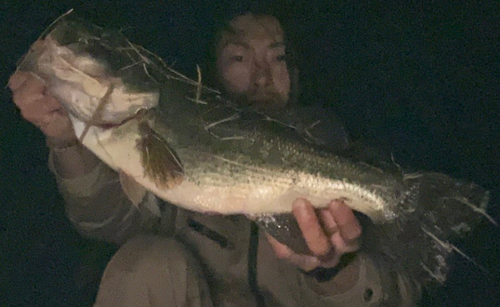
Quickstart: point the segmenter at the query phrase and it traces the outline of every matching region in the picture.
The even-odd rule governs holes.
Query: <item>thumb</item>
[[[18,71],[11,75],[7,84],[9,88],[13,91],[17,90],[28,78],[28,74],[30,73],[22,72]]]

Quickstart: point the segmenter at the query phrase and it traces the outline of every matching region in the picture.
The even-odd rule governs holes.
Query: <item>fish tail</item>
[[[402,200],[397,212],[398,218],[385,224],[364,226],[365,246],[369,253],[381,255],[385,262],[394,264],[405,271],[415,280],[424,285],[429,285],[446,281],[449,270],[448,258],[453,254],[465,255],[454,243],[463,238],[480,223],[486,221],[498,226],[498,223],[486,212],[490,197],[490,193],[474,183],[457,180],[441,173],[415,173],[404,175],[404,182],[407,188],[406,193]],[[479,267],[471,257],[465,257]]]

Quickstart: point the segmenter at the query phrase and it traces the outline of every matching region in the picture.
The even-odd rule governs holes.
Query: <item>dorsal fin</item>
[[[149,123],[144,119],[140,124],[141,139],[138,145],[141,154],[142,164],[145,172],[145,176],[149,177],[158,187],[170,189],[181,183],[184,177],[183,166],[173,150],[170,147],[166,140],[149,126]]]

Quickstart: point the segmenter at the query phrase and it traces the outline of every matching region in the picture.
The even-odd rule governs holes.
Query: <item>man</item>
[[[244,216],[217,216],[201,214],[165,205],[162,221],[156,221],[147,210],[136,209],[124,193],[116,173],[104,165],[91,153],[78,144],[67,116],[57,101],[45,89],[42,81],[27,73],[17,73],[11,77],[9,85],[13,92],[13,100],[19,107],[24,118],[38,126],[47,137],[47,144],[50,148],[49,167],[55,175],[66,204],[67,215],[77,230],[84,235],[113,242],[122,245],[104,272],[95,306],[411,306],[419,291],[402,275],[389,269],[381,271],[372,259],[362,253],[356,254],[360,244],[361,226],[352,211],[340,201],[332,201],[327,209],[316,211],[306,199],[297,199],[293,205],[293,212],[311,252],[311,256],[297,254],[268,235],[259,236],[257,227]],[[289,104],[292,84],[286,58],[286,48],[284,32],[278,20],[271,16],[246,13],[232,19],[222,31],[216,49],[218,79],[225,93],[240,104],[270,112],[281,110]],[[159,236],[155,222],[175,228],[173,236]],[[154,198],[148,194],[139,208],[145,208]]]

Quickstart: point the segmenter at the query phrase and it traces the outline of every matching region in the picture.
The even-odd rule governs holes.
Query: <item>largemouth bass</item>
[[[389,172],[367,164],[353,161],[325,149],[284,119],[235,105],[215,91],[174,71],[159,58],[141,47],[131,43],[122,34],[64,17],[51,26],[32,50],[25,55],[18,69],[32,72],[45,81],[47,88],[67,109],[80,142],[119,174],[125,190],[135,204],[139,204],[148,190],[169,203],[194,211],[223,214],[245,214],[283,242],[301,252],[307,252],[303,240],[297,230],[290,215],[292,202],[299,197],[308,199],[317,208],[323,207],[333,199],[342,199],[347,205],[369,217],[371,226],[365,228],[374,251],[401,266],[420,282],[432,280],[445,281],[447,268],[446,259],[455,249],[449,240],[467,233],[479,221],[487,216],[488,192],[471,182],[459,181],[439,173],[419,173]]]

